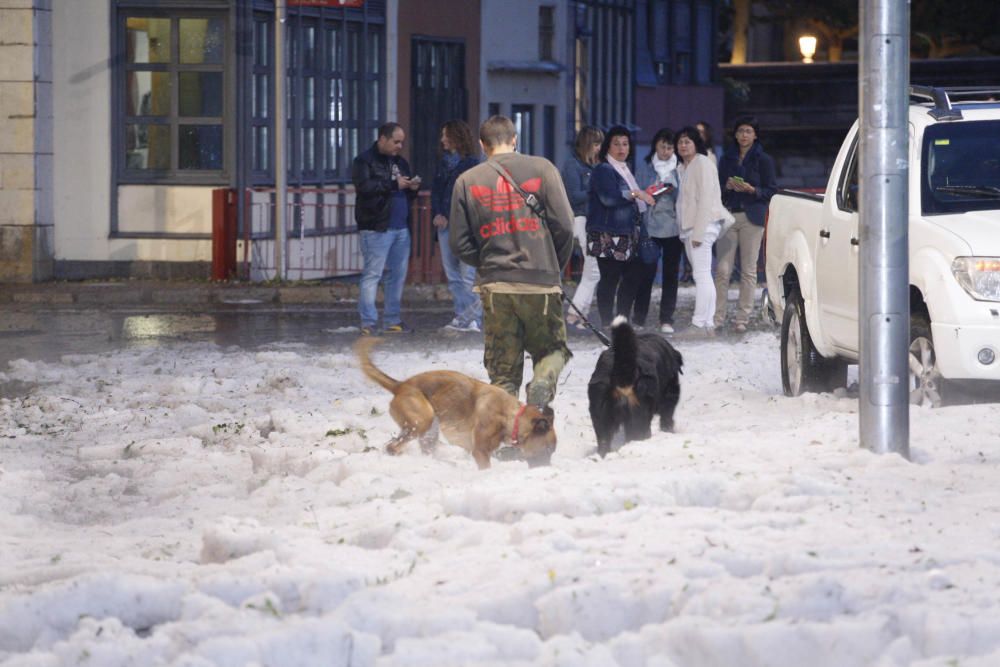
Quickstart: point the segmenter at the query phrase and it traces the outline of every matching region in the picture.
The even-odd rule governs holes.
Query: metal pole
[[[274,161],[275,181],[275,279],[283,281],[286,277],[285,245],[286,235],[287,176],[286,157],[286,132],[287,128],[286,107],[285,25],[286,21],[286,0],[276,0],[275,11],[274,39],[275,53],[274,57],[275,71],[274,91],[275,95],[274,109],[275,145]]]
[[[860,278],[859,283],[860,395],[859,420],[861,445],[877,453],[895,452],[909,459],[909,418],[908,349],[910,324],[908,274],[908,116],[909,2],[905,0],[860,0],[859,112],[860,116]]]

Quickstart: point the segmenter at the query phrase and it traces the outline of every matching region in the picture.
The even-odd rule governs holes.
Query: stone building
[[[222,189],[247,195],[234,198],[240,232],[266,236],[270,218],[256,229],[253,216],[271,207],[275,158],[275,0],[0,0],[0,282],[119,277],[207,277],[212,258],[213,192]],[[623,123],[635,127],[640,144],[662,126],[679,126],[704,118],[720,124],[723,102],[714,59],[717,3],[707,0],[289,0],[286,40],[287,138],[285,157],[293,207],[288,234],[301,234],[299,252],[307,239],[326,239],[350,254],[350,159],[373,142],[379,123],[397,119],[408,132],[406,154],[429,186],[436,157],[438,127],[449,118],[464,118],[475,128],[489,113],[508,113],[519,126],[522,150],[563,162],[579,125]],[[332,210],[340,206],[338,219],[300,212]]]

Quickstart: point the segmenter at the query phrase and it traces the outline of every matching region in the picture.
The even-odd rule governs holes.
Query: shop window
[[[120,36],[124,49],[124,65],[117,71],[120,96],[121,122],[116,124],[122,134],[118,137],[120,174],[127,182],[193,182],[220,179],[226,169],[224,112],[225,64],[227,26],[225,17],[212,15],[146,15],[137,13],[120,15]]]

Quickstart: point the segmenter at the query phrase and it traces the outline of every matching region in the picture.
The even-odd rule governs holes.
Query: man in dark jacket
[[[544,408],[553,399],[559,374],[571,355],[567,345],[561,298],[561,275],[571,257],[573,246],[573,214],[558,169],[547,159],[516,154],[516,131],[509,117],[492,116],[480,127],[480,141],[489,160],[460,174],[455,185],[449,219],[451,249],[464,262],[477,268],[484,313],[484,362],[492,383],[518,397],[522,383],[525,351],[532,357],[533,377],[527,388],[527,402]],[[538,199],[545,212],[543,216],[530,208],[519,190]]]
[[[384,333],[397,333],[413,331],[401,321],[400,305],[407,272],[411,245],[409,227],[410,203],[416,196],[421,180],[419,176],[411,177],[409,164],[400,154],[406,136],[400,125],[389,122],[380,126],[377,141],[368,149],[355,158],[352,165],[352,181],[356,190],[355,218],[359,231],[364,265],[360,282],[359,307],[362,335],[376,335],[378,331],[378,314],[375,302],[379,283],[385,270],[383,328]]]

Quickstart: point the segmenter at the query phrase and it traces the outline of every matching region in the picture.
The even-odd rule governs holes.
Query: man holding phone
[[[404,333],[413,331],[401,321],[401,300],[408,267],[411,244],[409,228],[410,209],[421,183],[421,176],[411,176],[409,164],[401,155],[406,133],[399,124],[390,122],[380,126],[376,142],[367,150],[357,156],[352,163],[352,181],[356,191],[355,218],[360,234],[363,263],[358,305],[362,335],[377,335],[380,331],[386,333]],[[383,325],[379,330],[375,295],[385,273]]]

